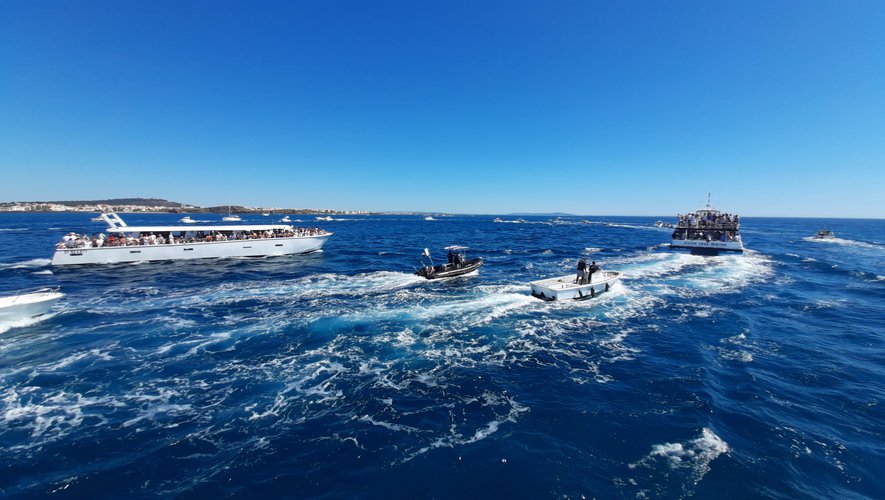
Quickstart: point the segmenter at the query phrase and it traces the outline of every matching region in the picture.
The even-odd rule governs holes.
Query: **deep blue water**
[[[657,217],[575,217],[560,225],[538,216],[523,224],[493,223],[491,217],[347,216],[321,225],[335,233],[321,254],[291,257],[63,268],[49,267],[53,245],[66,231],[101,230],[86,214],[0,214],[0,291],[59,284],[67,295],[50,318],[28,325],[0,330],[0,496],[215,496],[494,498],[790,497],[885,497],[885,220],[743,219],[746,254],[704,258],[666,249],[669,231],[652,227]],[[591,302],[545,303],[530,297],[527,281],[570,272],[582,254],[627,274],[621,285]],[[487,262],[478,275],[428,283],[410,274],[425,246],[444,259],[443,245],[466,244]],[[177,215],[122,215],[129,222],[172,223]],[[831,243],[805,239],[825,225],[840,237]]]

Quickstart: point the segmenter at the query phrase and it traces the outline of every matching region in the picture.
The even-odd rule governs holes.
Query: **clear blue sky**
[[[60,1],[4,0],[0,6],[0,201],[147,196],[205,205],[233,203],[240,205],[488,213],[559,211],[586,214],[668,215],[700,206],[710,190],[719,208],[747,215],[885,217],[885,4],[882,0],[710,1],[439,2],[325,1]]]

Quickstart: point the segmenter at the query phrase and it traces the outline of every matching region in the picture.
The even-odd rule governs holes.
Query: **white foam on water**
[[[885,246],[877,244],[854,240],[839,238],[820,238],[806,237],[802,239],[809,242],[818,243],[833,244],[858,247],[879,250],[885,250]]]
[[[10,263],[0,263],[0,269],[25,269],[45,267],[51,263],[51,259],[32,259],[28,260]]]
[[[629,468],[634,469],[638,467],[654,467],[656,463],[663,462],[671,470],[682,470],[687,471],[693,483],[697,484],[710,469],[710,463],[724,453],[729,451],[728,444],[708,428],[703,428],[699,437],[682,443],[671,443],[655,444],[647,456],[636,462],[629,464]]]
[[[497,432],[504,423],[516,423],[521,414],[529,411],[528,407],[519,404],[513,398],[486,392],[473,402],[479,402],[481,406],[492,406],[509,405],[509,411],[504,415],[499,415],[481,427],[475,430],[472,435],[464,435],[453,422],[449,434],[436,439],[428,445],[419,448],[402,459],[402,464],[436,448],[454,448],[458,446],[476,443],[487,438]]]
[[[35,317],[8,321],[4,320],[0,320],[0,335],[14,328],[22,328],[34,325],[56,316],[58,313],[51,312]]]
[[[641,226],[628,224],[612,223],[605,223],[606,226],[611,227],[642,230],[647,230],[661,232],[661,231],[670,232],[671,228],[660,227],[654,226]]]

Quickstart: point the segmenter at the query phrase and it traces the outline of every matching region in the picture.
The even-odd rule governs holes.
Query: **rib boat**
[[[584,300],[592,298],[601,293],[606,292],[621,278],[623,272],[601,270],[591,274],[589,283],[578,283],[575,274],[539,280],[530,283],[533,296],[547,301],[566,300]]]
[[[434,266],[432,258],[428,249],[424,249],[423,257],[427,257],[430,261],[430,265],[425,265],[414,274],[421,276],[429,280],[453,277],[467,274],[477,270],[484,264],[484,260],[480,257],[469,259],[466,258],[466,251],[468,247],[456,245],[445,247],[448,252],[448,263]]]
[[[683,215],[678,215],[678,221],[672,234],[670,249],[689,249],[692,254],[711,255],[717,255],[722,251],[744,252],[744,249],[740,233],[740,217],[735,214],[723,213],[712,207],[709,193],[706,207],[689,214]]]
[[[41,289],[21,291],[14,295],[0,297],[0,322],[16,321],[40,316],[47,313],[59,299],[65,295],[56,288],[43,288]]]
[[[835,235],[833,231],[826,229],[822,229],[818,231],[817,232],[812,238],[817,239],[834,239]]]
[[[290,225],[217,225],[157,226],[129,226],[114,212],[102,213],[102,217],[108,225],[106,238],[103,233],[94,237],[72,233],[65,236],[57,246],[51,264],[57,266],[84,264],[127,263],[135,262],[232,257],[260,257],[310,253],[320,250],[333,233],[317,228],[297,228]]]

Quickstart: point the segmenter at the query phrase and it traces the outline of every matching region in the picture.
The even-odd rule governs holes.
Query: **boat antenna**
[[[712,206],[711,203],[711,194],[712,193],[708,192],[708,199],[707,206],[708,208]]]

